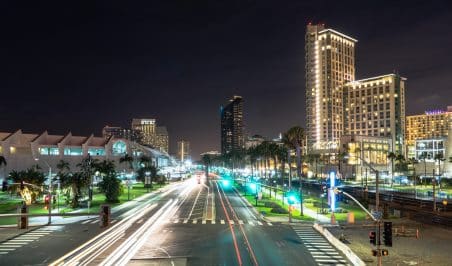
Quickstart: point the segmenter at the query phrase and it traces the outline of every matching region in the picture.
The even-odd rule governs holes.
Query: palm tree
[[[296,157],[297,173],[299,180],[300,205],[300,215],[303,215],[303,200],[302,185],[301,158],[301,148],[305,139],[305,133],[304,129],[298,126],[295,126],[291,128],[283,135],[285,135],[284,139],[286,139],[291,147],[296,149]]]
[[[6,190],[7,186],[7,182],[6,179],[7,179],[5,175],[5,171],[7,163],[6,158],[4,156],[0,156],[0,168],[2,168],[3,172],[3,173],[2,190]]]
[[[124,156],[119,159],[119,163],[127,163],[129,165],[129,169],[133,170],[133,164],[134,158],[128,154],[126,153]]]
[[[104,193],[106,198],[106,202],[115,203],[119,202],[119,196],[121,195],[122,191],[121,181],[117,177],[114,161],[109,160],[105,160],[98,164],[97,164],[96,168],[101,174],[103,178],[99,185],[100,190]]]
[[[389,152],[387,156],[388,159],[391,160],[391,187],[393,186],[394,174],[394,161],[397,157],[397,155],[393,152]]]
[[[442,161],[446,160],[444,159],[444,155],[441,153],[437,153],[436,155],[435,153],[434,160],[437,161],[438,161],[438,170],[439,182],[439,186],[441,190],[441,162]]]
[[[281,183],[281,187],[284,187],[284,181],[285,165],[287,161],[286,159],[287,155],[288,152],[286,147],[284,146],[279,146],[278,144],[278,148],[276,152],[276,157],[279,159],[280,163],[280,173]]]
[[[205,167],[206,177],[207,181],[209,177],[209,168],[211,165],[213,161],[213,159],[212,155],[208,154],[203,154],[201,158],[202,162],[204,165]]]

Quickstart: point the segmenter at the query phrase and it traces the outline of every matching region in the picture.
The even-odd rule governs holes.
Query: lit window
[[[127,147],[125,142],[121,141],[118,141],[114,143],[112,147],[112,151],[113,155],[118,155],[125,154],[126,152]]]

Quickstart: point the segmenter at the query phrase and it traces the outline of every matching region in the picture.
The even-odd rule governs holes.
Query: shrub
[[[271,209],[271,213],[284,214],[288,214],[288,210],[284,209],[286,208],[278,207],[273,208]]]
[[[278,204],[274,202],[270,201],[265,201],[264,204],[265,207],[270,208],[279,208],[282,207]]]

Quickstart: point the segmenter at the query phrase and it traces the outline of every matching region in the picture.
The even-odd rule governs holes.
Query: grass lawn
[[[0,214],[17,213],[17,207],[21,204],[22,200],[18,198],[11,198],[8,193],[0,192]],[[133,200],[147,193],[147,188],[145,188],[143,184],[139,183],[133,185],[130,189],[130,194],[128,194],[128,190],[126,186],[119,198],[120,202],[119,203],[109,204],[113,207],[119,205],[128,201],[128,199]],[[105,203],[105,195],[96,189],[95,189],[89,212],[94,213],[98,213],[101,205]],[[44,208],[44,203],[40,202],[39,203],[33,204],[29,206],[29,213],[34,214],[47,214],[48,210]],[[65,199],[61,196],[59,200],[59,206],[60,213],[65,213],[70,212],[76,210],[65,204]],[[6,218],[0,218],[0,225],[5,225],[16,224],[17,220],[17,217],[8,217]],[[163,186],[157,185],[154,184],[152,189],[149,189],[149,192],[159,189]],[[55,211],[56,211],[58,207],[58,206],[53,206]]]
[[[344,202],[339,202],[338,207],[349,212],[353,212],[355,217],[355,220],[360,221],[366,220],[367,215],[365,211],[362,210],[359,206],[348,204],[342,203]],[[304,206],[312,210],[318,212],[322,208],[317,206],[321,206],[321,198],[312,196],[308,196],[305,200]],[[335,213],[336,220],[339,221],[347,221],[347,213]],[[328,204],[327,199],[324,199],[324,208],[326,209],[328,208]],[[325,216],[330,217],[331,217],[331,213],[326,213]]]
[[[251,205],[255,207],[259,213],[264,213],[264,216],[271,217],[288,217],[288,214],[284,214],[274,213],[271,212],[272,207],[265,207],[265,202],[273,202],[278,204],[287,210],[288,206],[287,204],[283,206],[283,205],[282,201],[278,200],[273,199],[275,198],[269,198],[264,196],[262,200],[258,200],[257,207],[256,204],[255,206],[256,202],[254,195],[251,195],[247,194],[247,196],[244,196],[248,201]],[[314,221],[315,219],[311,217],[307,216],[300,216],[300,211],[296,210],[295,209],[292,213],[292,218],[294,219],[308,221]]]

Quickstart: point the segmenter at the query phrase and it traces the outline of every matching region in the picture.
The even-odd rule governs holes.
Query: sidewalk
[[[418,227],[420,236],[417,240],[414,236],[408,237],[396,236],[393,232],[393,246],[389,247],[381,246],[389,251],[389,256],[383,258],[383,265],[392,265],[396,266],[409,265],[452,265],[450,258],[450,250],[452,239],[452,229],[448,229],[432,226],[420,224],[407,219],[398,219],[393,221],[393,228],[403,225],[414,232]],[[362,224],[350,225],[340,227],[332,227],[328,229],[338,240],[342,233],[346,236],[344,243],[348,246],[368,265],[376,265],[377,259],[371,255],[371,250],[377,248],[369,243],[369,239],[368,235],[370,231],[374,231],[376,227],[366,226]]]

